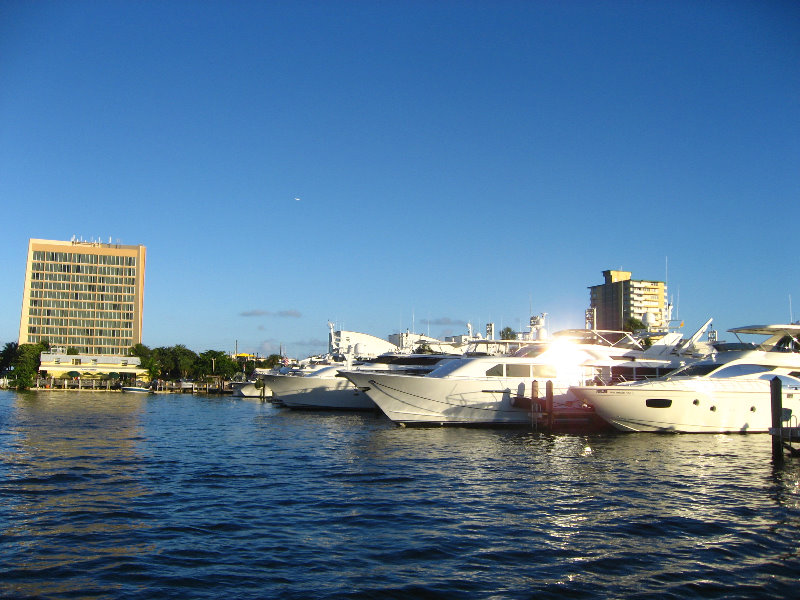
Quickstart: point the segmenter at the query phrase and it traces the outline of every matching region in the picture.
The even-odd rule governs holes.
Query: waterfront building
[[[41,375],[57,378],[89,378],[89,379],[121,377],[144,378],[147,374],[147,370],[141,367],[140,358],[135,356],[122,356],[75,354],[67,354],[64,348],[55,347],[48,352],[41,353],[39,371]]]
[[[590,308],[587,312],[587,327],[608,330],[623,330],[626,322],[632,318],[638,319],[651,329],[667,329],[671,318],[671,308],[667,301],[667,290],[665,282],[648,280],[631,280],[631,272],[623,271],[603,270],[604,284],[590,286]]]
[[[29,244],[19,332],[19,344],[48,342],[54,347],[74,348],[82,355],[128,355],[130,347],[142,341],[142,317],[146,250],[144,246],[80,241],[61,241],[30,239]]]

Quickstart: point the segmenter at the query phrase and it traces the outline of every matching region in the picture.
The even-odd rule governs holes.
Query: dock
[[[108,379],[84,378],[65,379],[47,377],[49,378],[39,378],[30,389],[34,391],[43,391],[66,392],[72,391],[89,392],[121,392],[121,382]],[[207,382],[161,381],[153,388],[152,392],[162,394],[176,394],[180,393],[189,394],[230,395],[234,392],[228,382],[217,380]]]
[[[772,438],[772,456],[775,463],[782,463],[787,452],[790,456],[800,456],[800,448],[796,448],[793,444],[800,444],[800,422],[797,415],[792,415],[792,410],[782,408],[782,382],[777,376],[770,381],[772,427],[768,430]]]
[[[553,384],[549,379],[546,383],[544,397],[539,397],[539,387],[538,382],[534,381],[531,387],[531,397],[517,397],[512,399],[512,405],[521,408],[528,408],[530,412],[531,426],[534,430],[552,433],[579,434],[600,433],[614,430],[609,424],[597,415],[593,408],[587,406],[570,408],[555,408],[553,400]]]

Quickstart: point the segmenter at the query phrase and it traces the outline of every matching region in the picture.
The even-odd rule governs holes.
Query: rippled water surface
[[[255,401],[209,396],[56,392],[0,395],[0,598],[283,598],[790,598],[800,594],[800,461],[791,458],[780,468],[772,466],[770,438],[765,435],[546,435],[522,430],[404,429],[375,414],[293,412]]]

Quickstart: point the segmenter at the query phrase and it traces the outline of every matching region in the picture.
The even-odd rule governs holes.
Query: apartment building
[[[76,349],[83,355],[127,355],[131,346],[142,341],[142,318],[146,248],[141,245],[124,245],[81,240],[61,241],[30,239],[29,244],[19,334],[19,344],[47,341],[53,346]]]
[[[667,329],[672,312],[667,301],[666,285],[663,281],[640,280],[631,280],[631,272],[623,271],[607,270],[603,271],[604,283],[596,286],[590,286],[590,309],[587,314],[587,322],[593,320],[592,326],[597,329],[614,330],[622,330],[629,318],[636,318],[652,329]]]

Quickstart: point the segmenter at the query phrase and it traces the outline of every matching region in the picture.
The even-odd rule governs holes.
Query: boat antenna
[[[794,322],[793,316],[792,303],[792,298],[790,293],[789,295],[789,306],[790,318],[789,322],[792,323]]]

